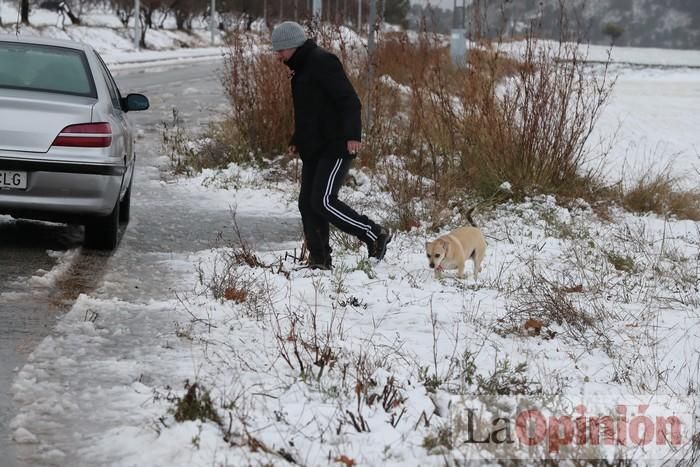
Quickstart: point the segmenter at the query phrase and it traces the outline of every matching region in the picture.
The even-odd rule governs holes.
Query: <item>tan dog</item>
[[[426,242],[426,251],[430,268],[435,269],[435,277],[439,278],[443,269],[458,269],[458,277],[463,279],[466,260],[473,259],[474,280],[477,279],[485,253],[486,243],[482,233],[472,220],[470,215],[466,215],[473,226],[461,227],[431,242]]]

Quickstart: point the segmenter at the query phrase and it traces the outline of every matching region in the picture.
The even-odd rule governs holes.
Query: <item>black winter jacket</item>
[[[302,159],[310,159],[324,157],[351,157],[347,150],[347,140],[361,141],[361,103],[338,58],[333,54],[319,47],[312,40],[308,40],[298,48],[286,64],[294,73],[291,81],[295,116],[295,129],[291,142],[298,150]]]

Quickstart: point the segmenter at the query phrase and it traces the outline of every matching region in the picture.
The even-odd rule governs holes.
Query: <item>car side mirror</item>
[[[138,111],[147,110],[149,107],[149,101],[147,97],[141,94],[129,94],[124,98],[122,98],[122,106],[125,112],[132,111]]]

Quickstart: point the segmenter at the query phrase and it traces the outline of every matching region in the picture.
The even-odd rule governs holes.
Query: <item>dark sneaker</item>
[[[387,246],[393,238],[393,232],[382,227],[376,241],[368,246],[368,255],[379,260],[383,259],[386,253]]]
[[[307,264],[309,269],[316,270],[332,270],[332,259],[330,258],[325,259],[319,258],[312,256],[310,256]]]

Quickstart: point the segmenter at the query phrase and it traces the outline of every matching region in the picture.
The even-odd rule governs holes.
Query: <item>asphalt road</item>
[[[100,293],[134,302],[146,302],[173,296],[167,281],[160,280],[168,271],[160,270],[162,255],[202,250],[234,239],[230,208],[225,205],[208,205],[206,209],[167,183],[167,161],[162,156],[161,141],[162,123],[172,121],[173,108],[177,108],[182,119],[193,133],[224,113],[228,105],[220,83],[221,61],[179,66],[153,66],[117,72],[115,77],[123,93],[138,92],[146,94],[151,102],[151,109],[131,116],[140,134],[137,144],[137,169],[132,198],[131,222],[122,235],[120,245],[113,255],[82,249],[83,229],[79,226],[15,220],[0,215],[0,320],[3,324],[0,328],[0,462],[4,467],[39,465],[21,453],[11,440],[10,422],[16,413],[11,396],[13,379],[35,346],[50,333],[57,319],[70,308],[80,294]],[[272,219],[264,213],[237,218],[243,238],[268,238],[274,243],[298,239],[300,234],[299,222],[293,219]],[[74,255],[67,270],[55,271],[62,255]],[[47,284],[42,283],[47,274],[57,278]],[[106,287],[105,277],[110,278]]]

